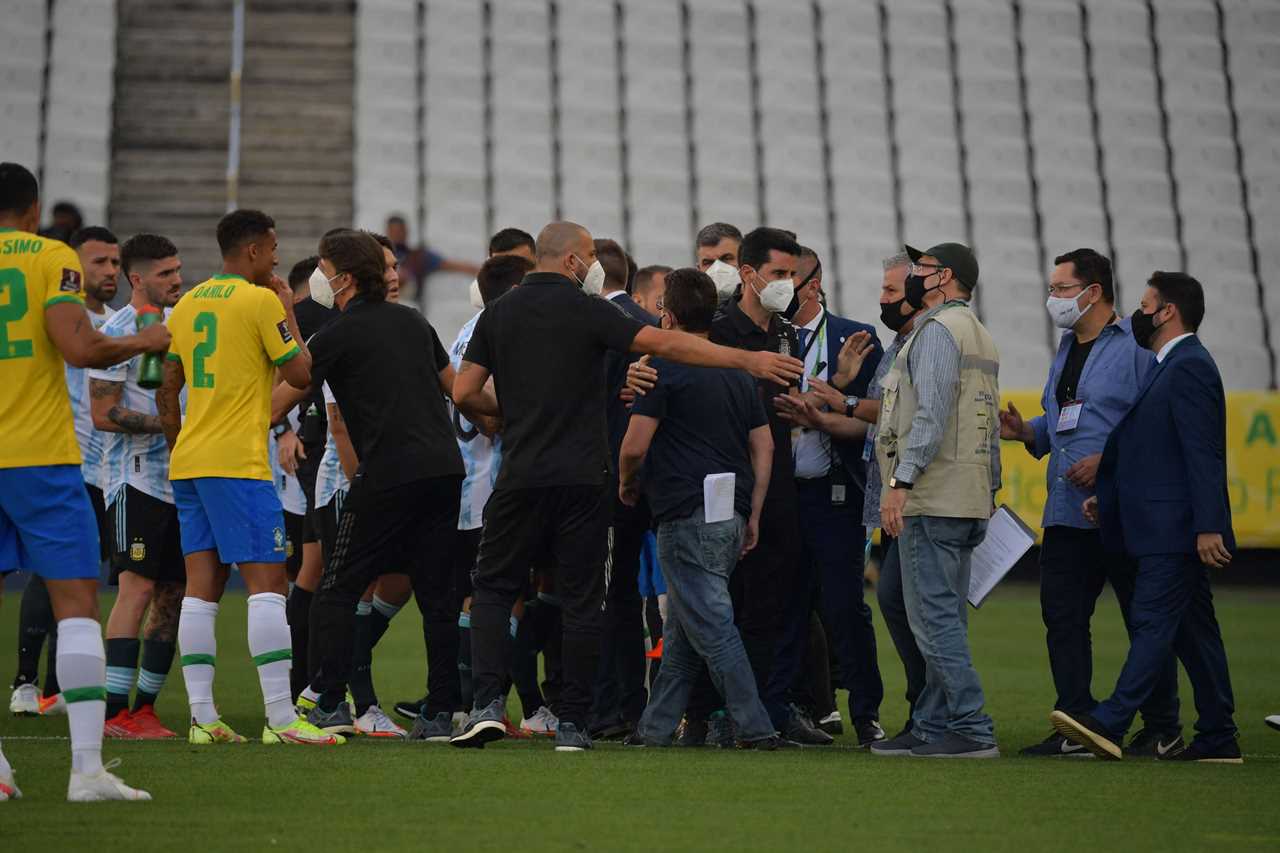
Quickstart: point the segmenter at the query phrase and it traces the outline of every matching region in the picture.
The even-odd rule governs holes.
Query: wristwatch
[[[287,423],[281,423],[272,427],[272,432],[277,440],[283,436],[287,432],[291,431],[291,426]]]
[[[861,398],[851,395],[845,397],[845,417],[853,417],[854,410],[860,402]]]
[[[913,487],[913,483],[899,479],[895,477],[891,477],[889,484],[890,489],[898,489],[911,490]]]

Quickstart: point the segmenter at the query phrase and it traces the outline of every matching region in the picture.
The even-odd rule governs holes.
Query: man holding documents
[[[909,623],[926,662],[926,683],[914,710],[911,731],[871,747],[875,755],[947,758],[998,758],[992,719],[983,711],[984,695],[968,649],[966,612],[972,550],[982,542],[1000,481],[998,411],[998,354],[990,336],[968,304],[980,271],[970,248],[956,243],[942,243],[924,252],[905,246],[912,263],[905,287],[909,305],[928,309],[917,316],[912,333],[884,379],[875,450],[882,474],[881,520],[884,531],[899,539],[896,553]]]
[[[1042,615],[1056,695],[1055,709],[1074,715],[1088,713],[1097,704],[1091,692],[1092,663],[1090,620],[1105,583],[1110,580],[1128,625],[1136,565],[1122,555],[1105,552],[1097,527],[1084,517],[1082,504],[1093,493],[1098,466],[1108,436],[1131,406],[1155,361],[1153,352],[1139,347],[1130,331],[1130,321],[1116,316],[1111,261],[1092,249],[1081,248],[1055,258],[1046,305],[1054,325],[1064,331],[1040,401],[1045,414],[1025,421],[1012,403],[1000,414],[1002,439],[1021,441],[1034,457],[1049,456],[1040,566]],[[1144,727],[1124,750],[1130,755],[1151,755],[1183,747],[1178,712],[1176,664],[1172,656],[1162,665],[1155,689],[1142,708]],[[1055,732],[1042,742],[1020,751],[1029,756],[1089,756],[1088,750]]]
[[[645,464],[645,489],[657,527],[659,556],[668,590],[668,615],[664,623],[662,668],[632,744],[669,746],[704,662],[737,728],[738,747],[770,750],[793,744],[779,739],[758,694],[756,680],[734,621],[728,582],[740,556],[757,545],[760,517],[770,480],[774,449],[768,419],[753,379],[742,371],[654,361],[659,376],[656,386],[636,401],[619,456],[619,499],[630,507],[639,501],[639,470]],[[704,272],[684,268],[668,274],[661,320],[664,328],[674,328],[707,338],[717,303],[715,286]]]

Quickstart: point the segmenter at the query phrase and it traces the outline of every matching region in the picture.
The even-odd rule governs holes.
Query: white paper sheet
[[[984,540],[972,553],[968,601],[975,608],[979,607],[990,593],[1035,542],[1035,533],[1006,505],[1002,505],[990,518]]]
[[[731,472],[706,475],[704,479],[704,519],[706,523],[729,521],[734,515],[736,475]]]

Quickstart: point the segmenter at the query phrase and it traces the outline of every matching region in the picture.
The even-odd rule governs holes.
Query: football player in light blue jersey
[[[120,588],[106,625],[107,705],[104,733],[108,737],[155,739],[177,736],[158,721],[153,706],[170,670],[174,655],[177,628],[186,579],[177,514],[169,474],[169,452],[162,433],[153,391],[139,386],[144,356],[137,356],[112,368],[88,370],[91,417],[103,446],[102,483],[108,514],[111,583]],[[142,233],[131,238],[120,250],[121,265],[132,286],[132,300],[101,327],[109,338],[135,334],[140,310],[168,313],[181,294],[181,263],[176,246],[163,236]],[[137,694],[131,711],[128,702],[136,684]]]

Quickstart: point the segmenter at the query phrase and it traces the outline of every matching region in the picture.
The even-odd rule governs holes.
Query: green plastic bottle
[[[141,388],[152,390],[158,389],[162,385],[163,375],[163,354],[157,353],[144,353],[139,368],[138,384]],[[153,306],[145,306],[137,311],[136,327],[139,331],[155,323],[163,322],[163,316],[161,311]]]

